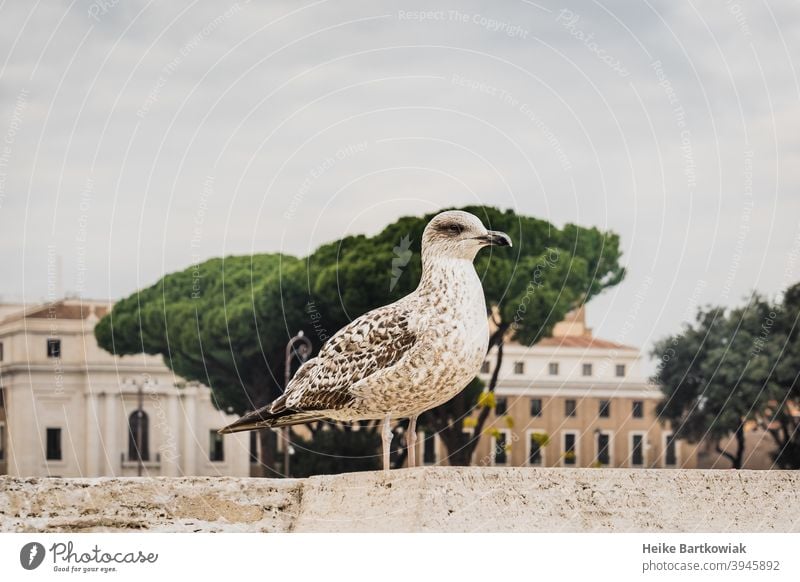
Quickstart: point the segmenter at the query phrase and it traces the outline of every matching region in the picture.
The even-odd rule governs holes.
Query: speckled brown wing
[[[228,433],[305,423],[326,418],[326,413],[345,409],[354,401],[354,396],[350,390],[353,385],[393,366],[413,347],[418,338],[409,325],[410,310],[394,304],[371,311],[355,320],[335,334],[323,347],[318,356],[305,363],[297,372],[283,395],[268,405],[249,413],[222,429],[220,433]]]
[[[356,319],[336,333],[323,347],[318,356],[310,360],[299,369],[282,398],[282,403],[276,401],[275,405],[294,411],[312,411],[335,410],[347,407],[354,399],[349,389],[352,385],[396,364],[417,340],[416,334],[409,326],[409,312],[394,304],[371,311]]]

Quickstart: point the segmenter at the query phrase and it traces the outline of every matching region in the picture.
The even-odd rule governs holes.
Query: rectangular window
[[[0,388],[0,408],[4,408],[5,406],[5,399],[4,388]]]
[[[224,461],[224,446],[223,435],[219,434],[217,430],[212,429],[209,433],[210,437],[209,458],[211,462],[220,462]]]
[[[582,375],[585,376],[592,376],[592,364],[590,363],[584,363],[582,366]]]
[[[599,400],[599,417],[604,418],[608,418],[610,415],[610,407],[611,403],[607,400]]]
[[[250,462],[253,463],[259,463],[258,446],[259,431],[251,431],[250,434],[249,452]]]
[[[565,417],[576,417],[576,400],[572,399],[566,399],[565,402]]]
[[[549,375],[553,376],[557,376],[559,373],[559,363],[557,362],[552,362],[548,364],[548,369]]]
[[[436,438],[434,434],[423,434],[423,464],[428,465],[434,465],[437,463],[436,446]]]
[[[631,466],[636,467],[640,467],[644,465],[644,452],[643,445],[644,437],[640,434],[633,434],[631,437]]]
[[[626,372],[626,368],[625,364],[617,364],[615,370],[616,368],[616,376],[619,377],[624,377]]]
[[[677,444],[673,434],[666,434],[664,438],[665,438],[665,466],[669,467],[673,467],[677,466],[677,452],[676,448]]]
[[[5,423],[0,421],[0,461],[5,460]]]
[[[47,340],[47,358],[61,358],[61,339],[56,339],[51,338]]]
[[[4,347],[2,342],[0,342],[0,361],[3,361],[4,357]]]
[[[490,371],[490,362],[487,360],[482,363],[480,372],[487,375]]]
[[[520,375],[524,374],[524,362],[519,362],[519,361],[514,363],[514,372],[516,375]]]
[[[61,437],[61,428],[46,428],[46,460],[62,460]]]
[[[508,442],[507,433],[504,431],[500,431],[494,438],[494,465],[505,465],[508,461]]]
[[[532,466],[539,466],[543,465],[543,452],[542,448],[546,438],[543,433],[531,432],[529,438],[529,445],[528,464]]]
[[[632,408],[632,416],[635,418],[643,418],[643,401],[633,401]]]
[[[531,416],[536,417],[540,417],[542,414],[542,400],[538,398],[532,398],[530,404],[530,412]]]
[[[610,435],[607,433],[597,433],[597,460],[600,465],[610,465]]]
[[[577,454],[576,447],[577,437],[576,433],[570,432],[564,434],[564,451],[563,456],[564,460],[564,464],[572,466],[577,464]]]
[[[505,415],[507,411],[507,398],[503,397],[498,397],[500,398],[496,398],[495,415],[500,416]]]

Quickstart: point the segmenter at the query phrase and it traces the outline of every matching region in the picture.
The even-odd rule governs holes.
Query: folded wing
[[[317,356],[304,364],[297,372],[283,395],[267,406],[249,413],[219,432],[227,433],[304,423],[325,418],[326,412],[347,408],[353,401],[354,397],[350,390],[352,385],[396,364],[416,342],[417,337],[410,325],[410,312],[395,303],[369,312],[351,322],[328,340]]]

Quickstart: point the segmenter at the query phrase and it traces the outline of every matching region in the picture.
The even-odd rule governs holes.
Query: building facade
[[[640,367],[638,349],[593,337],[585,322],[585,310],[581,308],[556,325],[552,335],[529,347],[510,341],[505,343],[503,359],[493,400],[494,408],[486,424],[472,461],[474,465],[564,467],[690,468],[697,466],[696,446],[673,438],[670,428],[658,419],[656,408],[663,395],[658,388],[649,384]],[[423,457],[426,463],[444,463],[445,450],[434,436],[423,441]],[[491,356],[484,364],[480,376],[488,384],[495,361]],[[464,422],[465,430],[470,431],[478,411]]]
[[[160,356],[141,355],[117,357],[102,350],[95,341],[94,325],[111,307],[105,302],[79,300],[65,300],[32,307],[0,305],[0,472],[16,476],[49,476],[82,477],[115,476],[250,475],[248,435],[217,435],[216,430],[237,418],[214,408],[209,387],[184,381],[165,366]]]

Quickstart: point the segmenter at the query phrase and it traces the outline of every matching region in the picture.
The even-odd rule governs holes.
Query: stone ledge
[[[678,532],[800,532],[800,473],[787,471],[569,469],[428,467],[394,471],[387,477],[381,472],[357,473],[295,480],[197,477],[175,478],[27,479],[0,477],[0,532],[125,531],[188,532]]]

